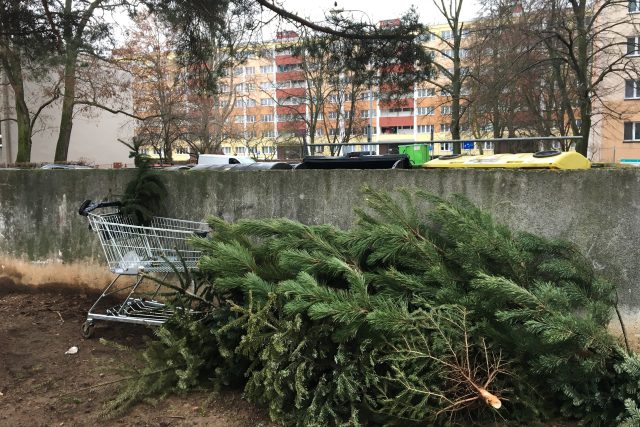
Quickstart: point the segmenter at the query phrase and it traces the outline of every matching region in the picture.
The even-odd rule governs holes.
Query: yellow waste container
[[[576,152],[542,151],[535,153],[502,154],[470,156],[464,155],[457,155],[443,156],[423,164],[424,168],[532,168],[555,169],[590,169],[591,163],[587,158]]]

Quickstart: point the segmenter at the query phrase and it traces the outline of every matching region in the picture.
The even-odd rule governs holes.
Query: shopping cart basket
[[[148,226],[135,225],[132,217],[119,213],[120,202],[101,202],[93,203],[88,199],[80,207],[79,214],[88,218],[90,227],[98,236],[110,270],[116,276],[106,288],[88,311],[87,319],[82,326],[82,335],[87,338],[93,335],[96,320],[101,320],[150,325],[161,325],[172,315],[172,311],[164,304],[156,299],[164,281],[170,273],[196,269],[201,252],[190,246],[189,241],[194,235],[205,236],[208,230],[207,223],[159,217],[154,217]],[[159,273],[164,275],[151,290],[140,287],[147,273]],[[132,283],[115,285],[122,276],[136,276]],[[115,295],[126,296],[123,301],[115,305],[106,303]],[[97,209],[107,209],[99,214],[92,212]]]

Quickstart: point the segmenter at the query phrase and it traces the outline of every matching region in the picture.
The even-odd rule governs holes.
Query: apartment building
[[[301,147],[306,147],[303,154],[344,154],[351,151],[372,151],[383,153],[390,151],[388,146],[368,143],[403,142],[409,143],[445,140],[450,139],[451,106],[448,94],[436,85],[427,83],[416,85],[411,92],[398,99],[388,100],[377,86],[349,86],[349,75],[333,76],[337,79],[319,89],[314,72],[322,72],[322,64],[309,64],[295,48],[299,35],[292,31],[278,32],[274,41],[248,49],[243,64],[227,69],[219,87],[220,95],[214,108],[222,112],[218,121],[226,124],[215,131],[221,135],[218,151],[227,154],[248,155],[265,160],[295,158],[301,156]],[[439,52],[433,59],[445,64],[451,61],[442,41],[452,36],[448,25],[431,26],[431,31],[439,36],[428,37],[423,41]],[[188,145],[177,142],[173,160],[188,160]],[[434,154],[450,154],[453,148],[451,143],[434,144]],[[140,110],[149,110],[148,106],[141,109],[140,100],[135,108],[139,114],[144,115]],[[160,155],[159,149],[149,149],[147,154]],[[393,25],[394,19],[380,24]],[[358,145],[342,146],[343,141]],[[468,151],[477,151],[477,147],[471,148],[466,145]],[[191,108],[190,115],[197,109]]]
[[[388,148],[384,145],[370,145],[366,143],[402,142],[411,143],[444,140],[450,139],[451,106],[448,94],[436,85],[425,83],[415,86],[413,91],[398,99],[388,100],[376,86],[360,89],[352,109],[352,101],[337,90],[328,96],[320,112],[320,124],[314,127],[314,138],[307,138],[314,147],[313,153],[330,153],[330,147],[319,145],[342,141],[345,133],[349,133],[348,143],[363,143],[359,146],[345,147],[344,151],[356,150],[386,152]],[[270,78],[275,82],[272,92],[267,94],[274,106],[274,126],[272,135],[277,138],[284,136],[278,143],[285,146],[287,141],[294,143],[292,137],[309,134],[309,117],[312,113],[307,88],[309,76],[303,71],[302,59],[291,54],[290,50],[282,48],[282,44],[295,41],[297,34],[291,32],[280,34],[273,47],[273,58],[270,63],[274,73]],[[431,31],[439,37],[430,36],[423,41],[435,52],[434,60],[451,65],[451,59],[441,40],[453,37],[447,25],[431,26]],[[434,154],[449,154],[453,148],[451,143],[434,144]],[[259,70],[250,59],[245,69],[245,78],[247,68]],[[230,152],[235,148],[230,144],[222,149]],[[256,120],[265,118],[261,115],[255,114]],[[381,22],[386,26],[394,20]],[[262,87],[264,80],[254,87]],[[262,64],[260,70],[266,65]]]
[[[598,25],[616,24],[611,34],[605,33],[602,38],[611,36],[611,40],[603,40],[602,43],[609,43],[610,47],[598,55],[594,69],[600,69],[621,58],[625,58],[623,71],[609,73],[603,81],[598,92],[599,96],[595,103],[589,155],[592,160],[603,162],[640,164],[640,4],[635,0],[630,0],[626,3],[613,3],[599,19]]]

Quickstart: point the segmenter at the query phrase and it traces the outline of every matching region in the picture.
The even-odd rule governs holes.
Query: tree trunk
[[[2,62],[6,76],[14,93],[14,101],[15,105],[18,135],[18,149],[16,159],[16,163],[27,163],[31,161],[30,157],[32,144],[31,135],[32,134],[29,110],[25,100],[25,96],[20,55],[16,53],[7,52],[6,58]],[[7,146],[12,142],[6,141]]]
[[[584,105],[581,109],[581,120],[580,133],[583,138],[577,141],[576,147],[576,151],[586,157],[587,157],[588,153],[589,136],[591,125],[591,110],[590,112],[591,104],[589,103]]]
[[[580,128],[582,139],[576,144],[576,151],[586,157],[588,152],[590,125],[591,127],[591,104],[592,100],[590,94],[591,90],[591,68],[589,63],[588,54],[589,45],[586,22],[586,1],[581,0],[575,9],[578,36],[577,39],[577,54],[578,68],[577,72],[579,88],[580,111],[582,120]]]
[[[59,162],[67,161],[71,134],[73,123],[73,113],[75,97],[76,81],[76,71],[77,57],[78,53],[76,49],[69,47],[66,53],[64,76],[64,82],[65,86],[60,123],[58,140],[56,146],[54,161]]]
[[[18,96],[16,93],[15,101],[18,136],[18,148],[16,160],[16,163],[27,163],[31,161],[30,155],[32,146],[31,133],[31,126],[29,112],[22,93]],[[20,89],[22,89],[22,82],[20,82]],[[7,141],[7,145],[12,142]]]

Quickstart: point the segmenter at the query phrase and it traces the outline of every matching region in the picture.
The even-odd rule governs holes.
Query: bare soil
[[[136,351],[122,351],[111,345],[102,344],[98,337],[138,350],[144,347],[144,337],[151,334],[146,327],[109,322],[97,322],[94,339],[83,339],[80,330],[88,309],[95,299],[95,295],[58,285],[30,288],[0,277],[0,394],[0,426],[86,426],[90,425],[115,426],[243,426],[273,426],[265,412],[242,399],[239,391],[225,391],[214,397],[205,393],[191,393],[184,396],[174,396],[159,401],[156,405],[140,404],[123,417],[107,420],[98,418],[104,403],[116,395],[119,385],[116,381],[125,377],[125,373],[117,370],[137,364]],[[77,355],[64,354],[73,345],[79,348]]]

